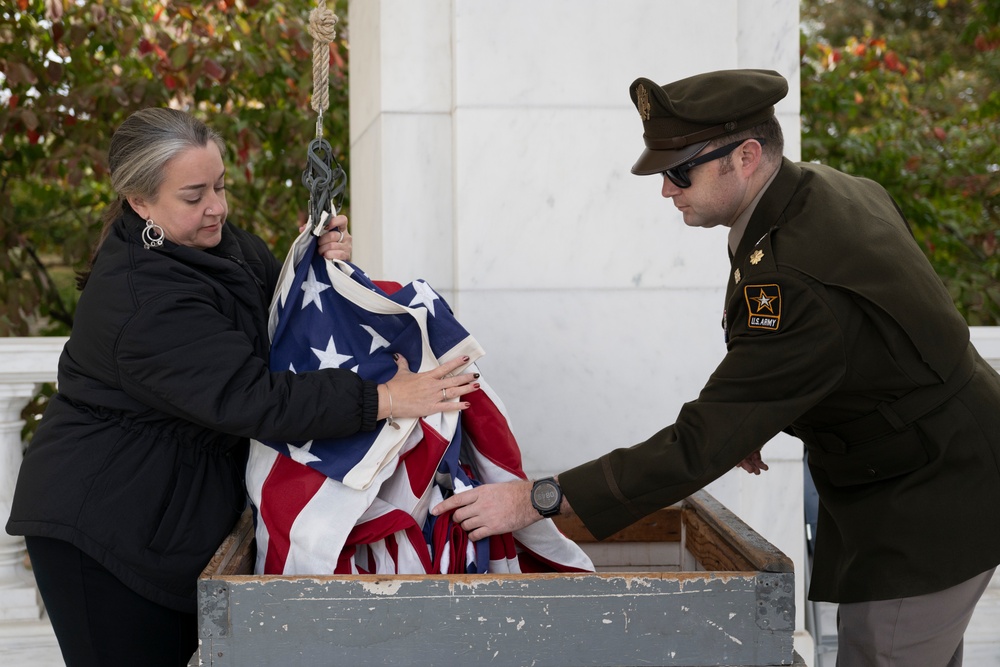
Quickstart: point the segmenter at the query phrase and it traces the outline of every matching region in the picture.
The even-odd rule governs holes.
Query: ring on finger
[[[447,396],[446,391],[448,391],[444,388],[442,388],[442,394],[443,400],[447,400],[448,397]]]
[[[340,236],[338,239],[338,243],[342,242],[344,238],[345,234],[345,230],[339,230],[340,234]]]

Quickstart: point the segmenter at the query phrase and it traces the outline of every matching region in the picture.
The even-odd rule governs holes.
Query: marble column
[[[446,295],[460,318],[488,352],[479,368],[505,402],[529,475],[550,474],[645,438],[673,421],[684,402],[694,398],[726,351],[720,326],[728,266],[724,230],[688,229],[674,207],[660,196],[660,178],[632,176],[629,169],[642,150],[642,123],[627,94],[630,83],[639,75],[663,83],[704,71],[744,67],[777,69],[791,82],[791,94],[776,107],[793,158],[798,156],[798,0],[722,0],[710,3],[646,0],[510,0],[501,4],[463,0],[356,0],[350,3],[351,57],[351,195],[356,261],[374,277],[405,281],[424,277]],[[710,491],[794,561],[798,573],[805,565],[801,443],[789,438],[768,445],[764,455],[773,468],[764,479],[728,475]],[[803,577],[797,577],[797,605],[804,601]]]

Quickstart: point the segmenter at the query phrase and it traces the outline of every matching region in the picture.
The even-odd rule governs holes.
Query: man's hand
[[[770,468],[763,462],[760,451],[759,449],[739,463],[737,467],[741,468],[751,474],[758,475],[763,471],[766,471]]]
[[[452,519],[468,533],[471,540],[476,541],[489,536],[511,532],[525,527],[543,518],[531,504],[532,481],[520,480],[506,483],[484,485],[456,494],[431,508],[431,514],[438,516],[454,509]]]

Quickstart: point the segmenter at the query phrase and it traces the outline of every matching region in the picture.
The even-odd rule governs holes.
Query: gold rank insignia
[[[734,283],[737,284],[741,281],[742,275],[741,277],[741,272],[739,268],[737,268],[734,272]]]
[[[752,329],[761,329],[771,331],[777,331],[780,323],[781,313],[781,302],[780,287],[775,284],[747,285],[743,288],[748,311],[748,327]]]
[[[764,255],[763,251],[757,248],[750,256],[750,262],[752,265],[756,265],[763,259]]]
[[[650,112],[651,106],[648,97],[648,92],[642,83],[636,86],[637,106],[640,116],[643,121],[650,119]]]

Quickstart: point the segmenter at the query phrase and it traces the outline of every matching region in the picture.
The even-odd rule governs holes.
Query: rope
[[[332,147],[323,137],[323,113],[329,106],[329,76],[330,44],[335,40],[337,16],[326,7],[325,0],[318,0],[318,7],[312,10],[309,17],[309,32],[313,39],[313,92],[311,106],[317,113],[316,138],[310,142],[307,151],[307,167],[302,176],[302,182],[309,190],[309,221],[314,235],[318,236],[323,233],[327,220],[340,210],[347,183],[346,174],[334,158]]]
[[[319,0],[319,6],[310,12],[309,21],[309,32],[313,39],[313,85],[312,108],[322,117],[324,112],[329,106],[329,76],[330,44],[334,41],[336,34],[335,27],[338,19],[334,12],[328,9],[324,0]],[[321,137],[321,125],[319,131]]]

